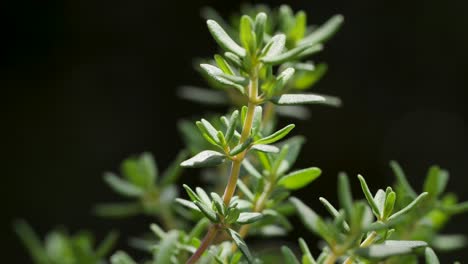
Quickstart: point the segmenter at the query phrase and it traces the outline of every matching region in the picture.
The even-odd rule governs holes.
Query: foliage
[[[249,247],[246,239],[251,236],[282,236],[293,228],[287,217],[297,212],[305,227],[323,240],[320,254],[314,258],[305,240],[299,238],[300,258],[289,247],[281,246],[282,263],[386,263],[417,263],[419,256],[424,256],[428,263],[439,263],[436,251],[457,249],[466,243],[463,235],[443,235],[439,233],[452,216],[468,210],[468,203],[457,203],[454,194],[443,194],[448,180],[448,172],[436,166],[430,168],[420,195],[412,188],[402,170],[396,162],[390,162],[397,179],[395,186],[373,191],[362,176],[358,175],[364,199],[356,200],[351,193],[350,180],[346,174],[340,174],[337,181],[339,206],[335,206],[323,197],[319,199],[332,217],[323,218],[297,198],[291,196],[292,192],[308,186],[321,175],[321,170],[314,166],[297,169],[294,165],[306,140],[301,136],[287,137],[293,133],[294,124],[277,127],[278,115],[306,119],[310,110],[303,105],[317,104],[336,107],[342,104],[337,97],[306,92],[324,76],[328,66],[323,63],[314,63],[308,59],[323,49],[325,43],[337,32],[343,21],[342,15],[335,15],[320,26],[308,26],[305,11],[294,12],[285,4],[275,11],[263,6],[243,7],[243,15],[233,17],[230,22],[223,20],[214,10],[207,8],[203,10],[208,29],[220,49],[211,59],[202,59],[197,68],[211,88],[184,86],[179,89],[179,96],[196,102],[231,106],[227,113],[202,118],[194,123],[185,120],[178,123],[187,147],[161,175],[151,154],[145,153],[125,160],[121,166],[121,177],[111,173],[104,174],[104,181],[117,193],[131,201],[96,205],[95,212],[101,217],[127,217],[140,214],[153,216],[158,224],[150,225],[152,234],[132,241],[132,245],[144,250],[148,253],[146,258],[137,260],[120,249],[109,258],[112,264],[155,263],[215,263],[226,264],[267,262],[267,257]],[[26,224],[19,224],[17,230],[36,263],[100,263],[115,237],[108,238],[93,252],[91,240],[86,236],[70,237],[63,233],[55,233],[43,245]],[[199,168],[206,184],[205,188],[182,185],[187,195],[179,195],[178,180],[182,168]]]

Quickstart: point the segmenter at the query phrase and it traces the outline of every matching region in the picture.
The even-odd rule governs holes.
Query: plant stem
[[[197,262],[204,252],[208,247],[216,236],[218,229],[216,225],[211,225],[209,228],[207,233],[203,239],[198,249],[197,250],[190,258],[186,263],[189,264],[193,264]]]
[[[242,144],[250,135],[252,127],[254,112],[258,102],[258,67],[254,67],[250,77],[250,82],[248,87],[248,95],[249,99],[246,117],[239,142],[238,144]],[[223,202],[228,206],[235,192],[242,162],[245,157],[247,149],[236,156],[232,163],[229,179],[223,195]],[[215,225],[211,225],[200,246],[188,261],[187,264],[195,264],[214,239],[218,229]]]
[[[374,230],[360,245],[361,248],[369,247],[374,242],[377,237],[377,234]],[[354,256],[350,256],[342,263],[345,264],[351,264],[353,263],[355,258]]]

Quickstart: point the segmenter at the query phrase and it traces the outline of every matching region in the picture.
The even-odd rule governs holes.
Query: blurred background
[[[3,21],[0,80],[2,95],[2,180],[0,193],[2,201],[2,259],[12,263],[30,263],[28,257],[12,231],[11,224],[14,218],[26,218],[42,235],[53,227],[66,225],[71,232],[84,228],[95,230],[99,238],[112,229],[121,229],[123,236],[145,232],[151,219],[143,217],[129,220],[109,221],[96,218],[91,212],[93,204],[118,198],[102,181],[102,171],[117,170],[121,160],[130,155],[148,151],[154,153],[160,168],[165,168],[183,145],[176,128],[176,120],[208,112],[223,111],[223,108],[208,108],[177,98],[176,87],[186,84],[204,85],[202,79],[192,68],[192,58],[209,56],[217,49],[199,15],[200,8],[209,4],[226,16],[239,10],[240,3],[236,1],[32,1],[22,0],[3,3],[0,11]],[[312,118],[308,121],[294,121],[297,126],[294,133],[306,135],[308,139],[297,167],[318,166],[324,171],[321,178],[303,191],[294,193],[320,212],[325,213],[318,201],[320,195],[336,201],[336,174],[343,170],[352,175],[363,174],[373,190],[394,182],[388,163],[392,159],[400,162],[414,186],[421,186],[428,167],[435,163],[450,171],[448,190],[458,193],[460,200],[468,200],[468,126],[468,93],[468,2],[431,0],[399,1],[363,1],[277,1],[261,2],[274,6],[284,3],[307,11],[309,22],[321,24],[333,14],[342,13],[345,17],[344,27],[327,45],[326,50],[313,60],[329,63],[329,73],[315,87],[315,92],[340,96],[345,104],[341,109],[312,106]],[[455,217],[445,233],[461,232],[468,235],[468,215]],[[443,256],[448,260],[468,260],[466,250]],[[300,234],[312,241],[314,237],[299,228],[286,239],[294,242]],[[197,178],[193,171],[186,171],[181,180]],[[353,177],[354,190],[358,195],[359,185],[357,179]]]

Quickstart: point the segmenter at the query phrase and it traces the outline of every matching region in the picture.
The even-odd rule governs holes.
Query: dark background
[[[176,87],[185,84],[203,85],[202,80],[192,68],[192,57],[210,56],[216,48],[199,14],[201,6],[211,5],[226,15],[238,10],[240,4],[235,1],[19,1],[2,3],[2,39],[0,81],[2,104],[2,158],[1,209],[5,214],[2,218],[2,259],[14,263],[29,263],[27,256],[11,230],[11,220],[17,217],[25,218],[42,234],[51,228],[65,223],[73,232],[82,227],[96,230],[99,237],[112,228],[122,229],[124,234],[137,234],[145,231],[150,220],[142,217],[128,221],[104,221],[93,217],[89,210],[95,202],[115,200],[116,196],[102,183],[101,173],[106,170],[116,170],[120,161],[128,155],[145,151],[153,151],[161,168],[165,167],[183,146],[174,121],[206,111],[204,107],[176,98]],[[315,88],[317,92],[341,96],[344,102],[343,109],[312,107],[312,120],[298,122],[294,133],[307,135],[308,141],[298,166],[318,165],[324,172],[321,178],[306,191],[295,193],[323,213],[317,200],[320,195],[336,202],[335,181],[337,172],[344,170],[353,175],[361,172],[374,190],[394,181],[387,162],[392,159],[400,161],[414,186],[420,186],[429,164],[438,164],[452,172],[448,189],[457,193],[462,200],[467,200],[468,143],[467,130],[468,107],[466,103],[468,80],[468,1],[383,1],[365,0],[360,1],[295,1],[290,3],[295,10],[304,9],[313,23],[321,23],[335,13],[345,14],[345,25],[318,58],[329,63],[330,72]],[[456,217],[446,231],[468,233],[467,215]],[[447,259],[464,261],[468,255],[460,250]],[[304,233],[301,229],[291,235],[291,242]],[[359,193],[357,180],[353,178],[355,193]],[[189,171],[183,177],[198,177]],[[284,2],[275,1],[268,3],[274,6]]]

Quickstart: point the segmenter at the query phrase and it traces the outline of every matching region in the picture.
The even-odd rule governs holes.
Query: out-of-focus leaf
[[[105,173],[104,178],[105,182],[115,191],[120,194],[129,197],[139,197],[143,195],[144,194],[144,190],[142,188],[120,178],[114,174],[110,173]]]
[[[336,33],[336,32],[344,21],[344,17],[341,15],[334,15],[322,25],[300,41],[299,45],[312,44],[312,45],[326,41],[328,39]]]
[[[444,191],[448,181],[449,175],[447,171],[441,169],[437,166],[431,166],[429,169],[424,185],[423,190],[426,192],[428,192],[430,197],[438,197]]]
[[[104,257],[110,252],[117,242],[119,235],[117,232],[110,232],[99,245],[96,250],[96,253],[95,253],[97,257],[102,258]]]
[[[142,212],[143,209],[140,203],[136,202],[129,202],[125,203],[109,203],[99,204],[95,206],[94,211],[97,216],[111,218],[123,218],[127,217],[134,216]]]
[[[122,251],[119,251],[110,257],[111,264],[137,264],[137,262],[132,259],[128,254]]]
[[[178,241],[179,235],[178,231],[173,230],[168,232],[166,236],[162,239],[159,245],[157,253],[155,257],[155,258],[158,263],[171,263],[171,257],[173,256],[174,252],[176,249],[176,245]]]
[[[298,260],[294,254],[288,247],[282,245],[281,250],[284,257],[285,262],[283,263],[290,264],[300,264],[299,260]]]
[[[397,219],[410,211],[422,201],[428,194],[429,193],[425,192],[421,194],[409,204],[407,206],[395,213],[387,219],[392,220],[393,220]]]
[[[266,153],[277,153],[279,152],[279,148],[275,147],[277,146],[261,144],[258,144],[253,146],[252,147],[251,149],[259,151]]]
[[[16,233],[24,245],[28,250],[31,256],[35,263],[42,264],[46,264],[50,263],[50,261],[40,239],[31,227],[23,220],[17,220],[14,224],[14,228]]]
[[[392,240],[388,240],[380,244],[373,245],[369,247],[365,248],[360,248],[355,250],[355,254],[366,258],[373,259],[382,259],[394,256],[410,254],[414,252],[414,250],[419,248],[426,247],[427,243],[423,241],[404,241]]]
[[[313,181],[320,176],[321,172],[320,168],[313,167],[305,169],[304,169],[292,172],[280,178],[280,179],[277,184],[291,190],[296,190],[301,188],[309,184]]]
[[[402,187],[405,191],[405,193],[411,197],[412,198],[416,198],[417,196],[416,192],[414,190],[409,183],[400,165],[395,161],[390,161],[390,166],[392,169],[396,177],[398,182]]]

